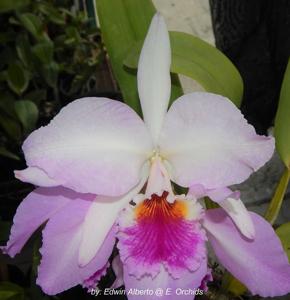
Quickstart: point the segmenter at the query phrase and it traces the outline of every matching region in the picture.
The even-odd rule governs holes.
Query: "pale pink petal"
[[[271,158],[274,148],[274,142],[273,138],[257,135],[253,127],[248,124],[241,113],[230,100],[214,94],[198,92],[183,96],[174,102],[167,114],[160,135],[160,143],[159,141],[161,155],[168,160],[172,167],[172,180],[182,186],[189,187],[197,184],[201,184],[207,189],[211,189],[223,187],[242,182],[254,171],[258,169],[262,166]]]
[[[104,240],[107,234],[112,227],[116,220],[119,213],[133,198],[142,188],[147,180],[148,174],[147,168],[143,169],[144,173],[140,181],[130,192],[125,195],[121,197],[110,197],[98,196],[95,200],[91,205],[88,211],[84,220],[83,229],[83,235],[82,240],[80,245],[79,256],[78,261],[80,266],[84,266],[90,262],[98,251]],[[98,228],[97,235],[95,230],[91,229]]]
[[[189,192],[188,193],[193,196],[197,199],[207,196],[213,201],[218,203],[226,199],[227,198],[232,198],[239,199],[240,197],[240,192],[238,191],[233,191],[230,189],[226,187],[219,188],[213,189],[205,189],[204,185],[199,184],[195,184],[189,188]]]
[[[45,187],[52,187],[59,186],[61,182],[58,182],[55,180],[51,178],[42,170],[37,167],[29,167],[23,170],[18,170],[14,171],[14,173],[15,177],[23,182],[27,182],[38,186]]]
[[[2,247],[2,251],[8,254],[12,257],[19,253],[26,242],[36,229],[62,208],[76,198],[77,193],[61,187],[56,188],[39,188],[30,193],[22,202],[19,206],[14,217],[10,237],[6,246]]]
[[[104,98],[84,98],[75,101],[64,107],[58,115],[52,120],[50,124],[35,131],[24,142],[23,149],[28,166],[40,169],[50,178],[57,183],[70,188],[78,192],[100,194],[111,196],[116,196],[125,193],[138,182],[140,170],[150,154],[152,149],[152,142],[145,124],[131,108],[120,102]],[[35,181],[34,175],[31,182]]]
[[[218,203],[222,202],[223,201],[228,198],[239,199],[240,197],[240,192],[238,191],[233,191],[230,189],[226,187],[222,187],[224,188],[220,188],[208,190],[206,192],[207,196],[211,198],[210,199]]]
[[[192,196],[196,199],[199,199],[206,196],[206,192],[207,192],[203,185],[199,184],[196,184],[192,185],[189,189],[188,194]]]
[[[170,72],[171,56],[170,43],[169,36],[164,19],[158,12],[153,18],[142,49],[139,60],[137,77],[138,81],[138,90],[144,118],[144,120],[150,131],[155,144],[156,144],[162,124],[164,116],[167,110],[170,96],[171,86]]]
[[[231,220],[222,209],[213,209],[207,211],[204,220],[204,226],[208,232],[208,238],[220,262],[238,279],[247,286],[253,294],[258,294],[263,297],[270,297],[283,295],[290,292],[290,266],[286,255],[279,240],[270,224],[257,214],[251,213],[252,218],[255,226],[256,236],[254,240],[250,240],[244,237],[237,229]]]
[[[100,269],[97,271],[92,275],[88,278],[83,281],[82,285],[83,287],[88,289],[88,292],[92,291],[92,289],[96,289],[96,287],[101,279],[101,278],[107,274],[107,270],[110,266],[110,264],[108,261],[107,264],[101,269]]]
[[[108,234],[107,237],[99,251],[92,261],[85,268],[80,268],[78,264],[78,258],[79,248],[82,238],[83,224],[85,216],[90,206],[91,201],[77,199],[53,216],[48,222],[43,232],[43,244],[40,250],[42,257],[40,265],[38,269],[38,275],[37,282],[46,294],[53,295],[68,289],[78,284],[82,284],[86,279],[90,277],[96,272],[105,266],[111,254],[115,241],[115,232],[113,228]]]

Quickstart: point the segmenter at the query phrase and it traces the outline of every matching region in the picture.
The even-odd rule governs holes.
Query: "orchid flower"
[[[38,270],[37,282],[46,294],[57,294],[78,284],[93,286],[104,271],[117,238],[126,289],[169,288],[173,291],[170,295],[163,295],[162,299],[176,299],[175,289],[192,289],[204,286],[205,280],[210,277],[207,261],[206,242],[210,243],[220,263],[249,288],[252,293],[267,296],[281,295],[290,291],[290,266],[281,245],[272,228],[263,218],[246,210],[237,191],[230,191],[229,186],[242,182],[269,160],[273,154],[274,138],[257,135],[231,101],[221,96],[204,92],[198,92],[182,96],[168,108],[171,87],[170,76],[171,51],[168,32],[163,17],[156,13],[151,23],[139,60],[137,80],[144,121],[128,106],[120,102],[104,98],[85,98],[74,101],[62,109],[50,124],[35,131],[24,141],[23,148],[28,168],[14,173],[18,179],[40,186],[25,198],[17,210],[8,244],[1,249],[12,257],[19,252],[33,232],[42,224],[47,222],[43,230],[42,257]],[[218,203],[221,208],[205,210],[198,199],[206,195]],[[188,195],[176,195],[172,186],[172,182],[189,189]],[[129,299],[154,299],[154,296],[127,295]],[[192,295],[180,294],[178,299],[193,299]]]

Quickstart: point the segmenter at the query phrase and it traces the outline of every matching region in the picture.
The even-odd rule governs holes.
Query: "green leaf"
[[[7,81],[9,86],[16,94],[20,95],[25,91],[28,86],[29,82],[29,75],[28,73],[19,62],[17,62],[9,65],[7,72]]]
[[[46,41],[39,43],[34,46],[33,45],[32,51],[37,58],[44,64],[49,64],[52,62],[53,58],[53,43],[49,41]]]
[[[56,62],[52,62],[49,64],[45,64],[41,66],[40,71],[47,84],[53,88],[57,88],[57,83],[59,70],[59,66]]]
[[[275,120],[275,127],[274,131],[276,142],[276,147],[279,154],[282,160],[288,169],[290,169],[290,133],[289,135],[290,129],[290,59],[285,72],[280,95],[279,102]]]
[[[200,83],[207,91],[223,95],[229,98],[238,106],[240,106],[243,94],[243,82],[241,76],[237,70],[227,57],[214,47],[198,38],[186,33],[178,32],[170,32],[170,36],[172,47],[173,62],[172,65],[172,72],[185,75],[194,79]]]
[[[25,299],[25,295],[24,290],[23,288],[13,283],[9,282],[0,282],[0,299],[3,300],[23,300]]]
[[[265,219],[273,225],[278,216],[280,211],[287,187],[289,182],[290,176],[290,170],[286,168],[281,178],[280,179],[276,189],[273,197],[265,214]]]
[[[26,13],[22,14],[18,14],[18,17],[21,23],[26,29],[29,32],[37,39],[42,39],[45,35],[44,33],[42,24],[38,16],[35,15],[31,13]]]
[[[54,23],[59,25],[63,25],[66,23],[65,20],[64,16],[55,8],[47,3],[39,3],[38,7],[39,11],[40,11],[49,18],[50,21]]]
[[[38,109],[36,105],[31,101],[27,100],[20,100],[15,102],[15,110],[18,117],[23,126],[25,134],[26,133],[28,133],[32,131],[35,127],[38,117]]]
[[[19,156],[18,156],[15,154],[6,149],[5,147],[1,146],[0,147],[0,156],[2,156],[12,159],[16,160],[20,160]],[[0,230],[0,234],[1,236],[1,232]],[[1,227],[1,223],[0,225]]]
[[[30,0],[12,0],[14,1],[8,0],[1,0],[0,3],[0,13],[9,12],[7,11],[16,10],[22,8],[26,6],[30,3]]]
[[[177,74],[172,74],[171,72],[171,94],[170,101],[169,105],[170,105],[178,98],[184,94],[181,85],[179,78]]]
[[[16,45],[15,45],[18,57],[26,67],[30,67],[32,62],[31,45],[30,46],[29,40],[27,34],[22,34],[18,36],[16,40]]]
[[[238,71],[228,58],[216,48],[198,38],[186,33],[178,32],[170,32],[170,36],[172,52],[172,57],[171,72],[187,76],[197,81],[204,87],[206,91],[222,95],[228,97],[235,105],[240,106],[243,94],[243,81]],[[124,61],[125,66],[132,68],[137,68],[139,56],[143,41],[139,41],[133,45],[131,50],[128,53]]]
[[[77,28],[73,26],[70,26],[65,29],[66,34],[68,37],[65,42],[66,44],[75,43],[79,43],[81,42],[81,38],[80,33]]]
[[[290,264],[290,222],[289,222],[287,223],[286,223],[277,228],[276,231],[277,234],[280,239],[284,249],[288,257],[289,262]]]
[[[105,43],[115,77],[120,87],[124,101],[141,115],[141,109],[138,96],[136,74],[127,70],[124,66],[123,62],[131,48],[136,42],[144,39],[152,18],[155,12],[155,9],[151,1],[145,0],[96,0],[97,11],[101,27],[101,31],[104,43]]]

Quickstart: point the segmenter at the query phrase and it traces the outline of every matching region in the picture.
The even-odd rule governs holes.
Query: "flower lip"
[[[119,240],[119,247],[122,260],[129,267],[129,272],[140,279],[144,274],[151,274],[154,278],[160,270],[161,266],[165,267],[168,273],[174,278],[180,278],[184,272],[192,272],[198,269],[203,259],[205,259],[205,242],[206,238],[203,230],[196,215],[192,210],[200,209],[193,201],[189,201],[177,198],[173,203],[167,201],[169,191],[163,191],[161,195],[153,194],[150,197],[139,203],[134,207],[127,208],[121,215],[120,219],[118,236]]]

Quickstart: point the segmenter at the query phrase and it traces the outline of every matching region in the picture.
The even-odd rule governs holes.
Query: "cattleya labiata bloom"
[[[68,104],[48,125],[33,132],[24,143],[23,148],[28,168],[14,173],[20,180],[41,186],[27,196],[17,210],[9,241],[2,250],[12,256],[19,252],[32,233],[42,224],[47,221],[43,231],[42,257],[38,272],[37,282],[46,294],[56,294],[79,284],[92,288],[106,269],[116,239],[120,254],[116,266],[124,265],[121,271],[126,289],[135,288],[140,289],[171,288],[173,293],[159,298],[168,299],[192,299],[193,295],[183,294],[176,296],[174,289],[196,289],[204,286],[211,273],[207,266],[206,242],[209,241],[221,263],[254,293],[264,296],[282,295],[290,291],[290,266],[281,245],[270,224],[254,213],[249,213],[239,198],[239,193],[231,191],[228,186],[242,182],[269,160],[273,153],[274,141],[271,137],[259,136],[243,117],[239,110],[226,98],[214,94],[198,92],[182,96],[174,102],[167,112],[170,94],[170,65],[171,57],[169,36],[163,19],[158,13],[153,19],[140,56],[138,68],[138,89],[144,118],[144,122],[131,108],[120,102],[104,98],[83,98]],[[197,200],[206,195],[222,207],[206,211]],[[190,189],[188,195],[175,195],[171,182]],[[154,296],[128,295],[129,299],[154,299]]]

